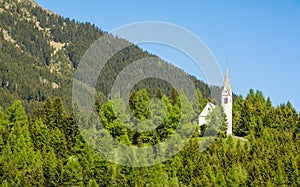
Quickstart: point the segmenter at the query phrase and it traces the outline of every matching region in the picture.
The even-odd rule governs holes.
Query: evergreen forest
[[[300,117],[290,101],[274,107],[270,98],[266,98],[261,91],[250,89],[246,96],[233,95],[233,136],[226,136],[226,118],[220,106],[210,114],[210,122],[204,126],[198,127],[198,116],[208,102],[219,104],[218,98],[221,88],[209,85],[188,74],[198,92],[191,102],[183,92],[178,93],[171,84],[156,78],[144,80],[135,85],[131,91],[128,105],[117,95],[111,99],[109,95],[114,81],[121,71],[135,60],[147,57],[157,57],[132,44],[112,57],[97,80],[96,88],[97,92],[92,115],[88,115],[72,105],[72,90],[74,74],[84,53],[95,40],[107,33],[89,22],[84,23],[60,16],[37,5],[34,1],[2,0],[0,4],[0,186],[86,186],[90,187],[105,186],[268,186],[300,186]],[[142,167],[132,167],[115,163],[104,158],[90,145],[85,136],[87,132],[107,133],[120,143],[133,147],[153,146],[163,142],[175,133],[180,123],[184,123],[187,132],[190,127],[195,127],[192,136],[183,148],[175,155],[160,163]],[[118,157],[134,164],[140,160],[133,152],[122,152]],[[144,132],[134,130],[141,123],[153,130]],[[98,117],[105,130],[101,129],[92,119],[93,115]],[[78,120],[87,125],[84,132],[78,126]],[[113,36],[112,43],[124,40]],[[213,140],[209,146],[205,146],[206,140]],[[161,60],[169,68],[175,68],[170,64]],[[164,156],[170,154],[168,151],[158,153]],[[110,147],[101,147],[105,150],[113,149],[114,145]],[[97,145],[97,140],[91,137],[92,141]],[[104,138],[100,141],[107,143]],[[165,70],[160,71],[163,75]],[[153,114],[157,114],[153,119]]]

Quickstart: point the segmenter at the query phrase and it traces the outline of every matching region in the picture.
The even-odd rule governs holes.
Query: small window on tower
[[[228,98],[226,98],[228,97],[224,98],[224,104],[228,104]]]

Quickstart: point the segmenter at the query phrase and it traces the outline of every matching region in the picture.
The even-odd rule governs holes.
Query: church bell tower
[[[232,91],[229,78],[228,68],[227,66],[224,82],[224,86],[222,92],[221,103],[224,110],[225,115],[226,113],[227,125],[227,135],[232,135]]]

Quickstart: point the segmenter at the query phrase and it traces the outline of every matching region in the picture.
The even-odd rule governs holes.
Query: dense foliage
[[[26,114],[20,101],[16,101],[4,112],[0,111],[0,180],[2,186],[300,186],[300,180],[299,170],[300,164],[300,151],[299,116],[292,107],[290,103],[274,108],[270,103],[269,99],[265,100],[261,93],[250,91],[249,95],[244,99],[240,96],[234,104],[234,124],[233,129],[236,134],[244,135],[247,141],[238,139],[232,136],[227,137],[222,132],[205,151],[201,150],[202,132],[197,130],[193,137],[179,154],[160,164],[147,167],[128,167],[115,164],[103,159],[88,146],[82,138],[76,126],[74,115],[65,111],[60,98],[47,99],[43,107],[36,111],[31,117]],[[178,122],[180,106],[179,102],[171,103],[171,98],[159,95],[167,107],[167,114],[163,124],[149,134],[142,133],[138,134],[126,128],[117,117],[123,117],[122,101],[118,97],[103,104],[99,111],[99,115],[105,127],[114,138],[123,143],[134,146],[145,146],[158,143],[172,133]],[[142,120],[149,116],[148,107],[155,98],[151,98],[148,90],[142,89],[131,97],[131,108],[133,115]],[[204,105],[207,101],[200,99],[191,103],[187,101],[190,109],[194,110],[193,115],[197,115],[200,109],[192,106],[196,103]],[[114,101],[118,105],[118,111],[113,111],[111,105]],[[135,158],[125,153],[122,157]],[[246,112],[251,108],[253,112]]]
[[[177,155],[162,163],[147,167],[128,167],[115,164],[100,157],[85,141],[79,131],[74,116],[80,116],[83,121],[90,120],[79,111],[71,108],[71,92],[73,76],[83,54],[95,40],[105,33],[90,23],[80,23],[46,11],[25,1],[9,0],[1,0],[0,6],[0,186],[7,186],[300,186],[300,120],[299,115],[289,102],[276,107],[258,91],[251,90],[245,99],[241,95],[235,99],[233,106],[233,132],[238,137],[225,135],[226,124],[222,124],[220,134],[207,149],[203,149],[204,131],[207,127],[212,135],[215,131],[214,123],[224,118],[221,107],[211,114],[211,123],[196,130],[190,141]],[[171,85],[159,79],[145,79],[135,86],[131,93],[128,108],[118,96],[111,100],[106,101],[113,82],[123,69],[135,60],[153,56],[133,45],[114,55],[107,64],[97,82],[98,92],[94,109],[107,131],[118,141],[131,146],[147,146],[160,143],[173,134],[180,120],[187,122],[191,119],[191,123],[196,126],[199,113],[209,100],[210,91],[209,86],[191,76],[199,97],[190,103],[182,93],[177,93]],[[146,125],[153,130],[149,132],[137,132],[127,127],[135,128],[139,123],[148,120],[155,111],[158,118],[152,118]],[[134,162],[135,157],[125,153],[119,156]],[[138,121],[134,121],[124,112],[128,109]],[[180,99],[184,100],[186,107],[181,107]],[[111,42],[117,42],[122,39],[116,38]],[[221,90],[217,86],[210,89]],[[163,118],[159,118],[163,113],[167,114]],[[113,111],[113,105],[118,107]]]

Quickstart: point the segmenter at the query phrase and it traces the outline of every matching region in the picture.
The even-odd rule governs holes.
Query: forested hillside
[[[0,186],[156,186],[300,186],[300,116],[290,102],[274,107],[270,99],[263,96],[262,92],[250,90],[246,97],[241,96],[234,98],[233,109],[233,136],[226,136],[225,116],[219,107],[211,115],[211,122],[200,128],[197,124],[198,116],[208,101],[211,101],[209,86],[194,77],[190,76],[197,89],[197,97],[192,102],[182,93],[177,93],[171,85],[158,79],[147,79],[134,86],[130,96],[128,107],[118,95],[111,100],[107,99],[113,82],[122,69],[137,59],[154,56],[133,45],[124,49],[111,58],[97,82],[97,96],[93,113],[100,119],[104,127],[114,139],[121,143],[135,147],[151,146],[161,143],[171,136],[182,121],[197,127],[192,137],[183,149],[176,155],[161,163],[145,167],[130,167],[116,164],[102,157],[94,151],[83,137],[77,126],[78,115],[81,121],[88,122],[87,130],[104,133],[89,116],[84,114],[76,108],[71,108],[72,86],[74,74],[83,54],[93,42],[105,33],[90,23],[77,22],[43,9],[32,1],[2,0],[0,4]],[[207,139],[213,138],[211,134],[205,134],[205,127],[214,131],[214,122],[223,120],[217,138],[205,149],[203,145]],[[161,124],[150,132],[139,132],[132,129],[147,119],[148,128]],[[134,163],[139,159],[131,152],[123,152],[119,157]],[[159,118],[149,118],[156,110]],[[129,117],[125,111],[129,111],[134,115]],[[117,105],[117,110],[113,110],[113,104]],[[162,118],[160,112],[167,114]],[[167,152],[159,152],[159,154],[170,154]],[[155,102],[160,99],[163,103]],[[218,87],[211,87],[219,91]],[[115,38],[116,42],[122,39]]]
[[[42,103],[48,96],[52,97],[57,96],[61,97],[66,105],[68,111],[70,109],[71,103],[73,76],[76,69],[84,53],[92,43],[104,34],[104,32],[91,23],[82,23],[59,16],[43,9],[30,1],[4,0],[0,2],[0,74],[0,89],[1,91],[0,104],[5,108],[11,104],[15,99],[20,99],[25,106],[26,110],[32,112],[32,108]],[[98,92],[102,100],[106,99],[110,91],[112,84],[119,72],[132,62],[139,59],[154,56],[133,45],[124,49],[112,57],[106,66],[98,80],[97,87]],[[153,95],[159,87],[163,93],[170,94],[172,89],[171,85],[158,79],[148,79],[136,85],[135,90],[140,88],[147,87],[151,88]],[[211,94],[208,85],[192,76],[190,76],[196,87],[200,89],[206,98]],[[122,39],[114,38],[116,42]]]

